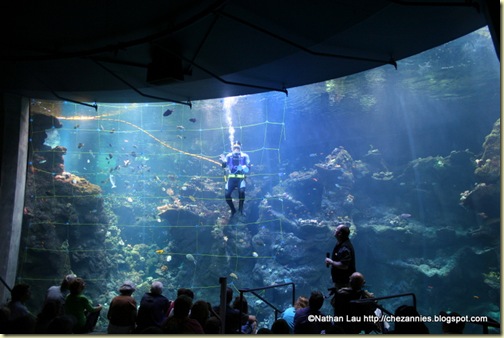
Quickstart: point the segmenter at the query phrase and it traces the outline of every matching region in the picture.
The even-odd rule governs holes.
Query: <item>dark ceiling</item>
[[[88,102],[132,102],[173,101],[185,104],[197,100],[272,91],[287,92],[289,88],[348,75],[383,65],[400,68],[400,60],[467,34],[492,22],[490,6],[500,12],[498,0],[447,0],[443,1],[407,0],[170,0],[45,1],[21,1],[2,3],[1,88],[3,92],[41,99],[64,99]],[[496,15],[491,32],[498,31],[500,26],[500,14]]]

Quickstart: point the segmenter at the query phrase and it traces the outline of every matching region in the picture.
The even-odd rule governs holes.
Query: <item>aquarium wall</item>
[[[104,306],[103,316],[122,281],[131,280],[138,286],[133,296],[139,301],[155,279],[164,283],[166,297],[174,299],[180,286],[193,289],[197,298],[219,304],[219,277],[225,277],[234,290],[294,282],[296,295],[309,295],[313,289],[327,294],[332,282],[323,259],[335,247],[334,230],[338,224],[348,224],[356,252],[357,270],[365,275],[367,289],[379,297],[414,292],[419,313],[432,316],[450,310],[466,315],[486,315],[500,321],[500,66],[486,28],[398,63],[398,70],[390,66],[303,87],[289,89],[289,95],[270,93],[194,102],[192,106],[158,102],[146,104],[80,104],[72,102],[31,100],[30,112],[30,138],[22,238],[17,280],[31,285],[34,290],[29,306],[35,313],[40,310],[45,290],[71,271],[86,280],[86,295]],[[224,197],[225,173],[218,156],[230,152],[233,141],[240,141],[252,164],[246,179],[245,216],[232,218]],[[257,316],[261,326],[271,326],[275,312],[260,299],[246,293],[251,313]],[[286,286],[259,293],[277,307],[284,310],[292,300],[292,286]],[[393,312],[399,305],[412,303],[407,296],[382,301],[383,306]],[[466,332],[481,333],[481,326],[468,324]],[[428,325],[432,333],[440,333],[440,324]],[[333,313],[328,300],[322,311]],[[98,329],[106,327],[106,317],[101,318]],[[234,202],[238,206],[238,191],[233,192]]]

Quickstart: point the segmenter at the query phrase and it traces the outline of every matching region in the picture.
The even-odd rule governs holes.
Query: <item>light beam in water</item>
[[[230,144],[231,148],[234,142],[234,136],[235,130],[233,126],[232,115],[232,109],[238,100],[238,97],[227,97],[225,98],[224,99],[224,109],[228,126],[229,138]]]

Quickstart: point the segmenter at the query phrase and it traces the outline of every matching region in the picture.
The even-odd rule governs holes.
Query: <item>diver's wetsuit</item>
[[[229,153],[226,157],[226,162],[222,162],[222,168],[229,168],[229,173],[225,187],[225,199],[231,210],[232,216],[237,212],[233,203],[231,195],[235,188],[238,188],[239,192],[239,212],[243,214],[243,206],[245,198],[245,187],[246,189],[245,174],[250,170],[250,160],[248,155],[243,152],[237,153]]]

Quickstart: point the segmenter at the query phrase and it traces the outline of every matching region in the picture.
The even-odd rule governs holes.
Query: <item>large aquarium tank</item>
[[[108,305],[125,279],[138,285],[134,296],[138,303],[153,281],[162,281],[166,298],[175,299],[178,288],[191,288],[199,298],[218,306],[222,277],[238,296],[239,290],[286,284],[279,287],[244,294],[261,327],[272,327],[276,310],[285,310],[296,297],[318,290],[327,295],[333,284],[323,259],[336,243],[333,233],[337,224],[348,224],[356,254],[357,270],[365,275],[366,289],[378,297],[404,295],[380,300],[381,306],[393,313],[398,306],[411,303],[413,293],[419,313],[431,317],[443,311],[455,311],[463,315],[488,317],[500,321],[501,263],[500,198],[500,64],[487,28],[398,62],[398,70],[388,65],[350,76],[290,89],[288,95],[277,92],[192,102],[192,106],[167,102],[140,104],[88,103],[32,100],[30,115],[30,145],[23,227],[17,281],[30,284],[34,292],[28,306],[35,314],[41,310],[45,290],[71,272],[86,280],[85,294],[96,304],[104,305],[96,331],[106,332]],[[233,141],[239,141],[251,160],[251,169],[246,178],[245,216],[232,218],[224,198],[225,174],[218,156],[230,152]],[[482,325],[466,324],[465,333],[482,333]],[[441,333],[441,323],[428,323],[431,333]],[[327,298],[321,312],[333,314]],[[237,206],[238,191],[232,194]]]

